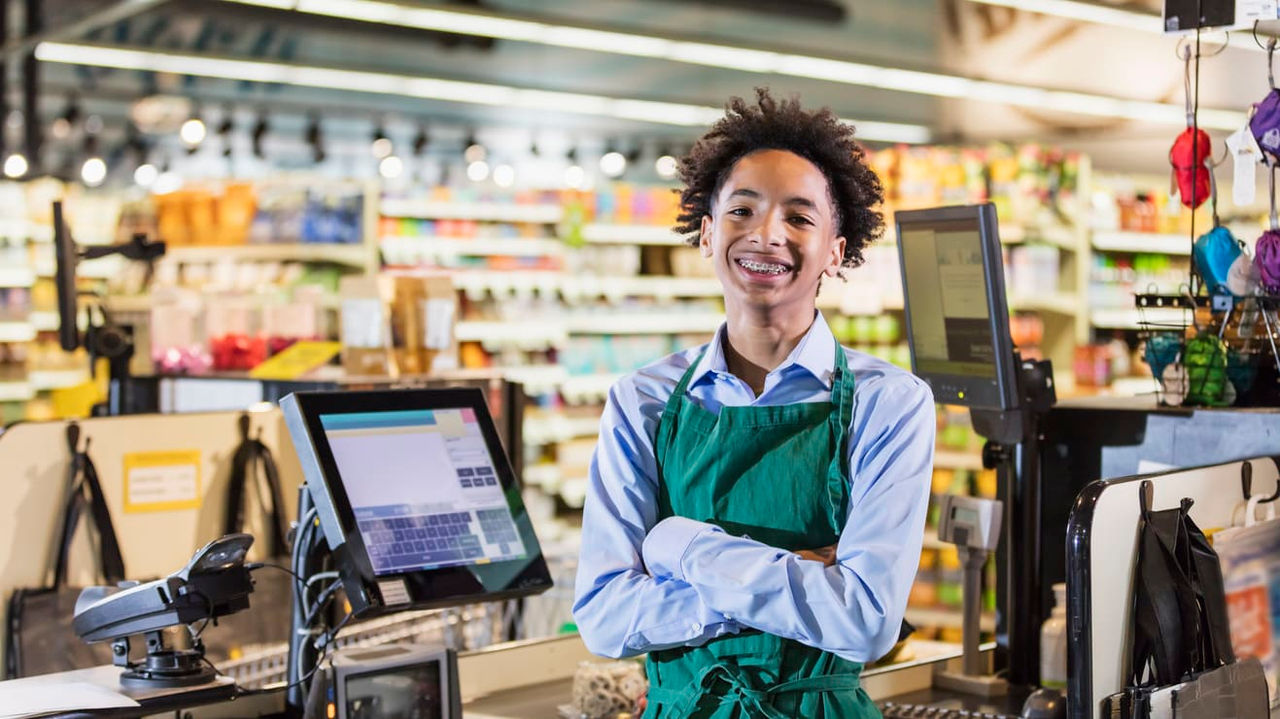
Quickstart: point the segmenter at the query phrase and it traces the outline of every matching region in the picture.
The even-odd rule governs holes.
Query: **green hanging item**
[[[1184,402],[1188,405],[1211,406],[1221,406],[1225,404],[1223,399],[1227,378],[1227,347],[1216,335],[1202,333],[1188,341],[1183,353],[1183,364],[1186,370],[1188,391]]]

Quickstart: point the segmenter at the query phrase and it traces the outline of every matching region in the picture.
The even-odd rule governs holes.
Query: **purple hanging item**
[[[1258,268],[1262,287],[1268,294],[1280,294],[1280,230],[1270,229],[1262,234],[1256,243],[1255,254],[1255,263]]]
[[[1280,90],[1272,89],[1261,102],[1254,105],[1254,111],[1249,121],[1249,127],[1260,148],[1273,159],[1280,158]]]

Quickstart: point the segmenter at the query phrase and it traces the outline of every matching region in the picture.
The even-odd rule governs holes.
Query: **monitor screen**
[[[443,719],[444,715],[440,662],[433,661],[396,669],[345,676],[346,719]]]
[[[1003,276],[1003,258],[996,230],[995,208],[990,204],[900,212],[896,215],[908,334],[914,372],[930,383],[938,402],[1001,409],[1013,407],[1016,396]]]
[[[376,576],[416,570],[523,558],[526,553],[475,412],[467,407],[441,409],[327,414],[319,416]],[[434,468],[433,481],[422,481],[424,467]]]
[[[520,494],[520,489],[480,390],[449,388],[369,391],[301,392],[286,396],[280,403],[306,478],[308,492],[335,560],[350,604],[358,618],[407,609],[422,609],[534,594],[552,586],[548,570]]]

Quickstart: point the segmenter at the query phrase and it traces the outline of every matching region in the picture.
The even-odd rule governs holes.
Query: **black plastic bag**
[[[67,585],[68,556],[82,515],[87,512],[98,533],[97,570],[107,583],[113,584],[125,578],[124,563],[105,498],[86,442],[84,451],[78,451],[79,427],[73,423],[67,429],[68,446],[71,452],[67,483],[68,487],[60,531],[55,539],[55,560],[51,580],[43,587],[18,589],[10,596],[5,637],[5,678],[10,679],[77,669],[113,663],[110,643],[87,644],[74,634],[72,627],[74,608],[82,588]]]
[[[201,635],[208,658],[214,662],[237,657],[246,648],[287,642],[290,629],[290,616],[296,580],[288,572],[272,567],[263,567],[253,572],[254,589],[248,610],[220,618],[215,626],[208,627]],[[270,504],[267,514],[267,529],[270,534],[265,541],[270,557],[266,563],[288,569],[291,563],[283,500],[278,470],[269,448],[257,438],[250,437],[248,416],[239,419],[242,439],[233,456],[223,528],[223,535],[243,532],[246,516],[246,495],[251,491],[259,493],[261,507]]]

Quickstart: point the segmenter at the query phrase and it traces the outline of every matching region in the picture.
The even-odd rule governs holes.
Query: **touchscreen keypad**
[[[470,512],[453,512],[402,517],[360,520],[359,525],[366,542],[375,571],[395,567],[419,566],[478,559],[484,556],[480,538],[474,530],[475,520]]]

